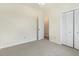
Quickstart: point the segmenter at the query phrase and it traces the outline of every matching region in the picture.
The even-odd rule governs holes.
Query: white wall
[[[49,37],[50,38],[50,41],[60,44],[61,43],[61,32],[62,32],[62,30],[60,30],[61,29],[61,26],[60,26],[61,25],[61,19],[62,19],[62,12],[69,11],[70,10],[76,9],[79,8],[79,4],[77,4],[77,3],[73,4],[73,3],[70,3],[70,4],[64,3],[62,4],[62,3],[58,3],[58,4],[56,4],[54,3],[54,4],[49,4],[47,6],[45,9],[48,10],[45,12],[46,13],[46,16],[49,16],[49,36],[51,36]],[[46,8],[47,8],[47,9]]]
[[[0,48],[3,48],[15,45],[28,42],[31,41],[37,40],[37,30],[36,32],[37,28],[37,24],[36,21],[37,23],[36,19],[37,21],[37,16],[43,17],[43,15],[42,11],[41,11],[36,8],[34,8],[30,6],[28,6],[24,4],[0,4]]]

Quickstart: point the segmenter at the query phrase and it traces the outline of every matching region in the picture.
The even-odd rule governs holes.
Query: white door
[[[37,24],[38,22],[38,40],[44,39],[44,21],[43,17],[39,16],[38,16],[37,20],[38,20]]]
[[[66,45],[67,43],[66,44],[67,39],[66,32],[66,14],[64,13],[62,17],[62,44]]]
[[[74,16],[75,20],[75,24],[74,22],[75,26],[75,35],[74,46],[75,48],[79,49],[79,10],[75,10],[74,13],[75,18]]]
[[[73,47],[73,11],[68,12],[64,13],[63,18],[63,44],[64,44],[68,46]]]

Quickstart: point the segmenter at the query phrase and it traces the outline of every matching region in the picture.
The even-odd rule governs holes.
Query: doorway
[[[48,40],[49,40],[49,21],[48,16],[45,16],[44,23],[44,38]]]

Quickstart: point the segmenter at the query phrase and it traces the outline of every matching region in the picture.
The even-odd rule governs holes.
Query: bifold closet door
[[[74,47],[78,49],[79,49],[79,10],[75,10],[74,13],[75,25],[75,34]]]
[[[73,11],[69,11],[71,12],[67,12],[63,14],[63,44],[68,46],[73,47]]]

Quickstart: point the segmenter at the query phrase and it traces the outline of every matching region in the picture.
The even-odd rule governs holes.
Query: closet
[[[62,44],[63,44],[74,48],[79,49],[79,9],[75,9],[77,10],[74,10],[66,12],[63,13],[62,26],[62,41],[63,39]]]
[[[64,31],[63,36],[63,37],[64,42],[62,43],[68,46],[73,47],[73,11],[70,11],[68,12],[63,13],[63,33]]]
[[[74,23],[75,26],[74,35],[75,33],[74,38],[74,48],[75,48],[79,49],[79,9],[75,10],[74,11],[74,18],[75,22]]]

